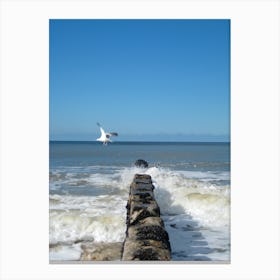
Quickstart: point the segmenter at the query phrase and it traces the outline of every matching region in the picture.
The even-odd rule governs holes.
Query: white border
[[[279,23],[279,2],[270,0],[258,1],[214,1],[210,0],[204,1],[116,1],[52,1],[2,0],[0,9],[1,27],[1,179],[1,279],[132,279],[279,279],[279,169]],[[49,18],[224,18],[231,19],[232,86],[231,91],[232,190],[232,250],[231,265],[193,265],[49,265],[48,260],[48,23]]]

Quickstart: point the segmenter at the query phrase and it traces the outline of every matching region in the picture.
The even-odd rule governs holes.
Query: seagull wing
[[[118,136],[118,133],[114,132],[113,132],[106,133],[110,136]]]
[[[106,137],[106,133],[105,132],[101,126],[100,123],[97,122],[98,127],[99,126],[101,133],[101,137]]]
[[[106,137],[106,134],[102,127],[100,127],[101,135],[101,137],[105,137],[104,136]]]

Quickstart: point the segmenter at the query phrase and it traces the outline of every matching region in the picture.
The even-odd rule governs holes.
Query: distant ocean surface
[[[172,260],[179,261],[230,261],[230,143],[136,142],[115,142],[106,146],[96,142],[76,142],[50,141],[49,199],[49,257],[51,261],[82,260],[120,260],[120,248],[125,237],[126,225],[126,206],[130,184],[135,173],[145,173],[151,175],[153,180],[155,196],[160,208],[165,227],[169,235],[172,251]],[[144,169],[135,167],[134,162],[138,159],[144,159],[149,163],[149,167]]]

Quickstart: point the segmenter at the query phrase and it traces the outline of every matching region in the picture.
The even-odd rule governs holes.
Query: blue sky
[[[96,122],[100,122],[106,130],[119,132],[118,140],[151,141],[228,141],[230,130],[230,20],[50,20],[50,140],[94,140],[100,135]]]

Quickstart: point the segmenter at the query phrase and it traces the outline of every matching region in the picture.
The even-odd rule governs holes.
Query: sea
[[[78,261],[120,261],[122,244],[125,238],[126,224],[126,204],[128,199],[129,187],[136,173],[151,175],[155,187],[154,191],[170,241],[172,253],[172,261],[198,262],[230,262],[230,143],[174,142],[114,142],[107,145],[97,142],[50,141],[49,157],[49,262]],[[146,168],[136,167],[134,163],[139,159],[144,159],[150,165]]]

